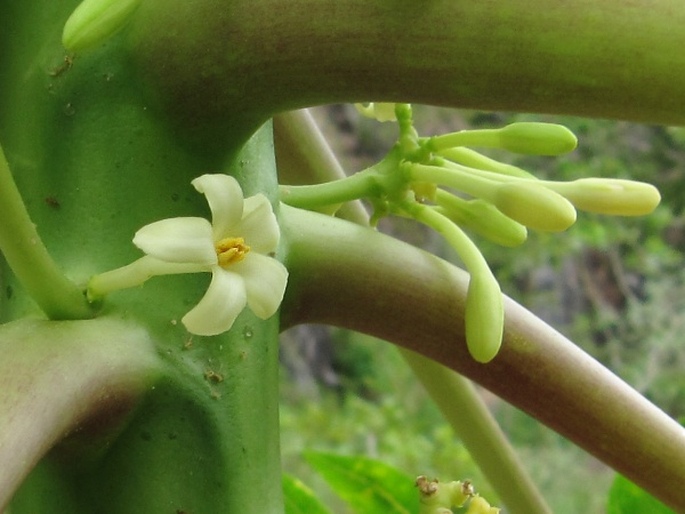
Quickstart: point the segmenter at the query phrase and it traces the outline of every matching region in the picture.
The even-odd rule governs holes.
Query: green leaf
[[[297,478],[284,474],[282,484],[284,493],[285,509],[285,514],[332,514],[316,497],[313,491]]]
[[[323,453],[307,452],[305,456],[310,465],[322,476],[336,493],[351,506],[354,511],[359,514],[412,514],[418,511],[419,505],[419,496],[414,485],[414,478],[384,463],[363,457],[343,456]]]
[[[611,488],[609,494],[609,499],[607,509],[607,514],[674,514],[674,512],[639,487],[620,475],[617,475]]]

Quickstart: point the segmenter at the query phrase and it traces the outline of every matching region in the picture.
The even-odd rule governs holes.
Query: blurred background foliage
[[[685,238],[685,129],[578,118],[478,112],[414,106],[416,126],[423,137],[469,128],[499,127],[515,121],[546,121],[564,124],[579,137],[578,149],[570,155],[554,158],[522,156],[492,150],[484,154],[521,167],[541,178],[564,180],[593,176],[627,178],[654,183],[662,193],[662,205],[650,216],[639,218],[614,218],[580,212],[577,223],[563,234],[530,233],[527,243],[517,248],[502,248],[474,236],[506,293],[555,327],[675,418],[685,415],[685,272],[682,268]],[[311,449],[378,458],[412,475],[423,474],[443,480],[471,479],[485,498],[497,498],[470,458],[392,346],[362,335],[318,326],[295,327],[283,335],[282,440],[285,469],[318,491],[335,512],[347,512],[305,462],[301,452]],[[483,391],[483,396],[517,450],[523,462],[556,513],[603,513],[614,474],[611,470],[521,412]],[[360,117],[352,105],[333,105],[312,110],[348,174],[378,162],[395,141],[396,127]],[[458,259],[438,236],[410,221],[386,218],[378,228],[458,264]]]

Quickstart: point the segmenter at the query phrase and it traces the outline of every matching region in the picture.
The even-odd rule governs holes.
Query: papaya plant
[[[685,60],[681,37],[685,11],[676,0],[630,3],[615,0],[466,2],[459,0],[416,2],[394,0],[100,0],[0,0],[0,246],[2,254],[0,309],[0,512],[203,513],[284,512],[278,426],[278,333],[299,323],[327,323],[371,334],[397,345],[473,455],[511,512],[548,512],[468,380],[479,383],[581,446],[674,509],[685,510],[685,433],[681,426],[529,311],[503,296],[482,255],[461,228],[471,228],[506,243],[522,243],[527,229],[562,230],[574,223],[577,209],[616,215],[648,215],[660,198],[649,184],[601,179],[553,184],[469,149],[492,146],[525,153],[558,155],[573,148],[576,140],[564,127],[526,124],[423,138],[412,126],[410,102],[472,108],[571,114],[665,124],[685,122]],[[398,120],[398,142],[378,165],[345,179],[305,111],[290,111],[322,103],[382,101],[361,108],[373,115]],[[371,229],[354,200],[370,199],[375,216],[401,215],[434,228],[459,252],[468,271]]]

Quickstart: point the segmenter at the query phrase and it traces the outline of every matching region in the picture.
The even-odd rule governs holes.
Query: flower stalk
[[[94,315],[86,299],[84,292],[64,275],[50,256],[30,218],[13,178],[2,148],[0,148],[0,220],[0,249],[12,270],[33,299],[49,318],[58,320],[71,319],[87,319]]]

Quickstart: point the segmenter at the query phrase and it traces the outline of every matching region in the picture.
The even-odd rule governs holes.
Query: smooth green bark
[[[227,172],[237,177],[246,195],[260,191],[274,199],[277,193],[271,129],[269,123],[239,151],[246,138],[235,141],[230,130],[216,137],[225,144],[194,145],[182,130],[176,130],[161,113],[150,108],[136,71],[123,45],[124,39],[117,36],[95,50],[75,56],[71,65],[65,67],[60,38],[63,23],[78,1],[44,1],[0,4],[0,58],[0,140],[29,214],[55,261],[72,281],[83,286],[91,275],[129,263],[142,255],[131,242],[135,230],[152,221],[178,216],[210,216],[205,199],[190,186],[191,179],[207,172]],[[145,331],[161,364],[151,386],[134,394],[141,406],[95,459],[85,461],[78,456],[60,460],[57,451],[47,456],[25,483],[12,507],[12,513],[35,512],[103,513],[168,512],[217,513],[282,512],[278,411],[277,315],[265,322],[243,312],[230,332],[213,338],[191,337],[179,320],[200,299],[209,282],[209,273],[155,278],[142,287],[110,295],[98,308],[98,317],[120,319]],[[2,262],[1,321],[44,316],[11,268]],[[5,354],[5,364],[26,377],[50,368],[57,357],[46,351],[42,367],[32,367]],[[38,448],[30,448],[32,441],[11,427],[1,436],[10,437],[17,448],[26,447],[40,457],[51,447],[47,442]],[[111,327],[91,340],[92,345],[117,347],[118,331]],[[62,340],[49,340],[50,326],[31,338],[30,344],[53,344],[58,354]],[[79,404],[87,413],[98,409],[107,399]],[[26,388],[24,402],[44,393],[44,388]],[[75,366],[64,372],[73,383],[83,372]],[[63,504],[43,494],[45,490],[62,491]],[[78,402],[78,397],[60,412],[67,419]]]
[[[370,100],[411,102],[480,109],[560,113],[668,124],[685,123],[685,57],[682,33],[685,13],[679,0],[640,0],[628,3],[621,0],[580,0],[572,2],[549,0],[432,0],[428,3],[398,0],[147,0],[140,8],[127,35],[143,77],[157,95],[156,103],[185,127],[196,127],[200,119],[211,119],[216,127],[239,124],[248,127],[277,112],[318,104]]]

